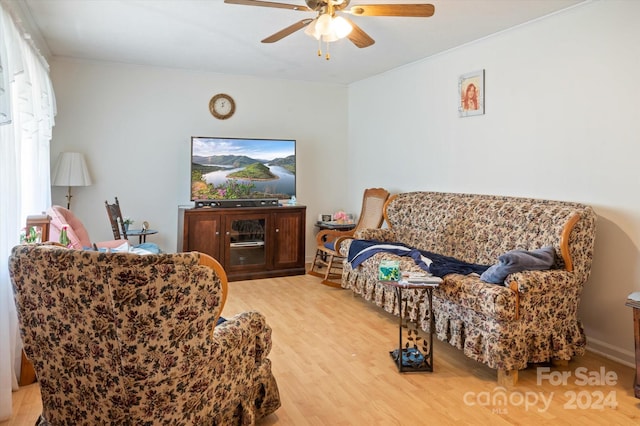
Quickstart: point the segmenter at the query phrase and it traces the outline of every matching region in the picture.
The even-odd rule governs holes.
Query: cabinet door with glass
[[[240,214],[236,215],[232,214],[226,216],[225,221],[224,249],[225,253],[225,268],[228,272],[239,271],[246,272],[262,270],[268,267],[270,256],[267,238],[268,228],[270,225],[270,214],[266,213],[256,213],[252,214]]]

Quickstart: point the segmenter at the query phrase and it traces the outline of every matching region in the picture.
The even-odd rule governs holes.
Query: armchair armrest
[[[271,370],[271,363],[268,356],[272,348],[271,329],[266,323],[265,317],[257,311],[247,311],[233,316],[213,329],[213,340],[209,357],[210,363],[206,368],[215,375],[216,388],[210,391],[221,399],[212,407],[214,411],[211,424],[237,424],[249,419],[251,424],[276,410],[281,405],[277,384]]]
[[[316,242],[318,246],[323,246],[328,242],[334,242],[334,247],[339,248],[339,246],[335,244],[335,239],[342,237],[352,237],[354,233],[353,229],[348,231],[332,230],[322,230],[316,234]]]
[[[569,294],[579,294],[583,287],[576,282],[576,274],[565,270],[555,270],[529,270],[516,273],[510,275],[506,278],[505,282],[510,284],[512,288],[522,294],[552,294],[556,297],[562,297]]]
[[[354,235],[350,235],[346,236],[342,236],[337,238],[334,242],[335,251],[339,254],[344,257],[348,257],[348,247],[344,252],[343,249],[343,245],[342,247],[343,242],[348,241],[350,241],[354,239]],[[347,247],[351,244],[349,244],[345,246]]]
[[[265,360],[270,352],[272,347],[271,329],[266,323],[264,315],[256,311],[246,311],[229,318],[224,322],[213,329],[213,336],[215,343],[219,348],[221,353],[228,357],[239,359],[248,357],[253,358],[254,362],[258,364]]]
[[[343,236],[335,241],[337,251],[342,256],[347,258],[350,245],[350,240],[356,239],[369,240],[373,240],[385,242],[397,242],[396,234],[393,230],[386,228],[383,229],[379,228],[366,228],[355,231],[352,236]]]
[[[547,344],[552,345],[537,357],[542,358],[550,358],[568,360],[574,355],[584,353],[585,339],[577,314],[583,284],[577,279],[578,274],[562,270],[547,270],[543,271],[525,271],[512,274],[506,280],[512,290],[516,292],[516,317],[525,322],[528,334],[533,339],[537,339],[543,347]]]

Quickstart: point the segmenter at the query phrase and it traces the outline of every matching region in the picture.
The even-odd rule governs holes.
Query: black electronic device
[[[278,207],[278,199],[272,198],[274,199],[243,199],[211,200],[201,200],[195,201],[195,208],[231,208],[254,207]]]
[[[255,207],[271,207],[278,206],[278,199],[237,199],[235,200],[232,199],[228,200],[216,200],[216,207],[227,208]]]
[[[198,208],[203,208],[220,207],[220,205],[219,201],[211,200],[199,200],[195,202],[195,207]]]

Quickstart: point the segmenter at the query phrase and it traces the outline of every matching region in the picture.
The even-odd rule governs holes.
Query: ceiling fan
[[[303,19],[281,30],[262,40],[263,44],[276,42],[306,27],[305,33],[320,41],[331,42],[346,37],[359,48],[364,48],[372,45],[376,42],[351,20],[341,15],[348,14],[355,16],[382,16],[405,17],[431,17],[434,13],[435,9],[432,4],[367,4],[355,5],[349,8],[350,0],[305,0],[306,6],[259,0],[225,0],[225,3],[243,5],[287,9],[306,12],[316,12],[316,17]],[[317,55],[322,56],[320,48]]]

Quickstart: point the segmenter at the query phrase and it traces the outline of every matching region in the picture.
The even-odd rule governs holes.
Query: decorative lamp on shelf
[[[52,186],[68,186],[68,192],[66,196],[67,200],[67,209],[70,209],[71,191],[71,186],[88,186],[92,184],[91,178],[83,154],[74,152],[62,152],[59,156],[52,174]]]

